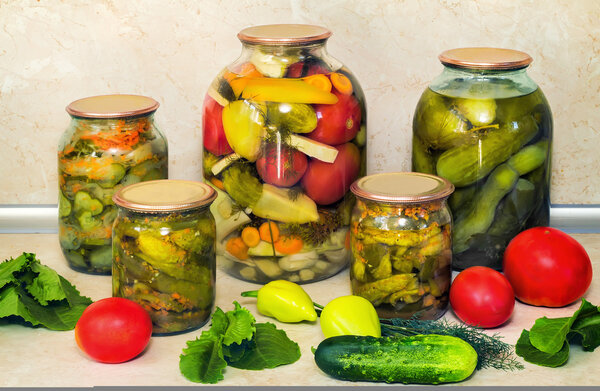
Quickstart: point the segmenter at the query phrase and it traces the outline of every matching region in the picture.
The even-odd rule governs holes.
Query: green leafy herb
[[[530,332],[524,329],[516,345],[516,353],[527,361],[541,366],[556,367],[563,365],[568,360],[569,352],[569,344],[565,341],[559,351],[554,353],[547,353],[540,350],[533,346],[530,341]]]
[[[235,309],[224,313],[218,306],[212,316],[212,323],[209,330],[202,332],[201,336],[195,340],[185,342],[187,346],[180,357],[180,371],[189,381],[214,384],[223,379],[223,372],[228,365],[241,369],[259,370],[267,368],[272,368],[297,361],[300,356],[300,350],[297,344],[288,338],[283,330],[278,330],[272,323],[255,323],[255,319],[249,311],[234,301]]]
[[[287,337],[286,333],[282,330],[277,329],[275,325],[269,322],[256,324],[256,331],[253,341],[253,345],[250,349],[246,349],[243,355],[229,364],[235,368],[251,370],[260,370],[266,368],[274,368],[278,366],[294,362],[300,357],[300,353],[298,345]]]
[[[93,301],[89,298],[80,295],[77,289],[64,278],[56,273],[53,269],[41,264],[33,253],[24,253],[15,259],[6,260],[0,264],[0,318],[5,318],[24,321],[34,326],[40,325],[53,330],[70,330],[74,328],[83,311]]]
[[[431,321],[427,320],[392,318],[394,319],[380,319],[382,328],[382,334],[389,336],[408,336],[420,334],[433,334],[454,336],[464,340],[472,346],[478,355],[477,369],[488,368],[492,368],[506,370],[519,370],[524,368],[513,354],[513,346],[501,340],[501,338],[498,334],[490,335],[484,333],[481,329],[464,324],[451,322],[444,320]]]
[[[582,298],[582,303],[578,310],[571,317],[555,318],[550,319],[546,317],[537,319],[530,331],[523,330],[516,347],[516,353],[527,361],[537,365],[553,367],[564,365],[568,359],[569,353],[569,343],[579,341],[585,351],[592,351],[600,345],[600,308]]]

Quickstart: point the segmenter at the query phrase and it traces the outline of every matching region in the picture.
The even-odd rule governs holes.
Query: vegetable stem
[[[246,297],[252,297],[257,298],[258,294],[258,290],[253,290],[255,291],[245,291],[241,293],[241,296]]]

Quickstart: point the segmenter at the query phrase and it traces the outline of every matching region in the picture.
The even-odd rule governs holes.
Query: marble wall
[[[369,172],[410,169],[411,117],[422,90],[442,70],[436,56],[445,49],[467,46],[491,46],[521,49],[535,58],[529,72],[544,91],[553,109],[555,132],[553,156],[552,203],[600,204],[600,160],[597,155],[600,139],[600,1],[479,0],[475,1],[435,0],[220,0],[0,0],[0,200],[0,204],[49,204],[57,202],[56,148],[69,119],[64,109],[69,102],[82,97],[110,93],[134,93],[152,96],[162,104],[155,117],[169,140],[171,178],[200,179],[201,157],[201,106],[206,89],[217,72],[240,54],[241,46],[235,34],[248,25],[275,23],[306,23],[327,26],[334,34],[327,45],[330,52],[356,73],[367,95],[369,118]]]

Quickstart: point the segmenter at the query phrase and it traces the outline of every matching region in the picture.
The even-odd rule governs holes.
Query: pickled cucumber
[[[436,149],[447,149],[465,142],[466,139],[474,137],[469,130],[467,122],[454,110],[448,106],[443,97],[427,89],[420,100],[425,103],[419,105],[416,110],[413,122],[413,127],[418,128],[421,139],[427,144]]]
[[[460,187],[469,185],[486,176],[499,164],[506,160],[528,142],[533,139],[538,131],[537,123],[532,116],[525,116],[518,121],[503,125],[500,129],[491,131],[480,138],[478,143],[461,145],[446,151],[440,156],[436,164],[437,174],[447,179],[455,185]]]
[[[311,105],[299,103],[267,103],[267,126],[275,126],[277,129],[290,131],[296,133],[308,133],[315,129],[317,125],[317,117],[315,112]]]
[[[519,178],[519,174],[507,164],[502,164],[495,169],[490,175],[483,186],[474,199],[470,211],[466,214],[464,218],[457,220],[455,224],[453,239],[453,252],[458,253],[465,251],[468,247],[467,241],[475,234],[484,232],[489,228],[493,221],[497,205],[506,194],[511,191]]]

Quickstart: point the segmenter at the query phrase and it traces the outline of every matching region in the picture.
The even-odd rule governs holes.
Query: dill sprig
[[[382,334],[388,336],[408,336],[420,334],[433,334],[454,336],[464,340],[472,346],[478,355],[478,360],[477,369],[492,368],[508,371],[520,370],[524,368],[523,364],[518,361],[514,354],[514,350],[513,346],[501,340],[502,336],[497,333],[490,335],[486,334],[479,328],[460,323],[451,322],[445,319],[434,321],[411,319],[392,318],[394,319],[381,319]]]

